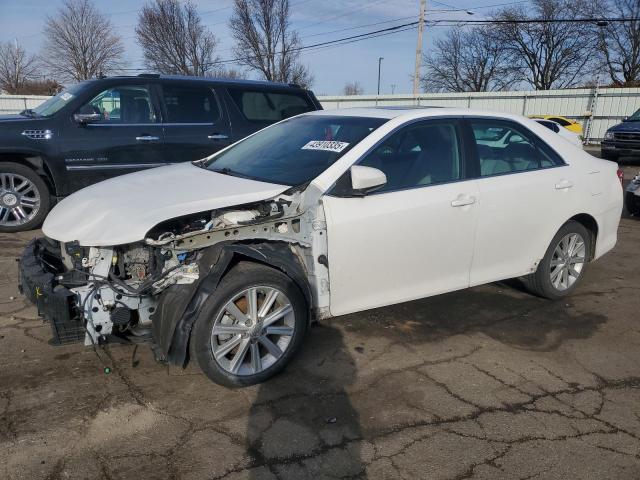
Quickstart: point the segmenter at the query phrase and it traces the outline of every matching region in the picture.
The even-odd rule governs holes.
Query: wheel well
[[[582,213],[574,216],[569,219],[577,222],[581,224],[591,233],[592,239],[592,247],[590,256],[592,257],[589,260],[593,259],[595,252],[595,244],[597,239],[598,231],[598,225],[594,217],[586,213]]]
[[[14,153],[0,153],[0,162],[13,162],[27,167],[35,171],[45,182],[49,190],[50,194],[55,195],[56,191],[52,173],[45,161],[39,156],[30,156],[26,154]]]

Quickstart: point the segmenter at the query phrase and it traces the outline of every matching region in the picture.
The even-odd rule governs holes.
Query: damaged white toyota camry
[[[45,236],[29,244],[21,259],[21,288],[53,326],[54,342],[84,341],[86,345],[113,340],[150,341],[158,359],[184,366],[191,357],[213,381],[230,387],[260,383],[282,369],[300,346],[310,321],[415,299],[513,277],[522,277],[533,293],[555,300],[572,292],[589,264],[615,246],[623,196],[616,164],[590,156],[532,120],[518,116],[459,109],[378,109],[309,112],[273,125],[201,161],[158,168],[104,181],[66,198],[53,209],[43,226]]]

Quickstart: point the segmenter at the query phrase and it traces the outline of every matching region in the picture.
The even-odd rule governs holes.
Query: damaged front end
[[[191,327],[205,299],[214,292],[219,281],[230,266],[239,259],[248,259],[273,266],[286,273],[300,286],[315,316],[328,313],[328,271],[326,261],[326,233],[322,205],[316,201],[314,208],[302,208],[300,191],[257,203],[188,215],[162,222],[149,231],[142,241],[132,244],[109,247],[87,247],[74,242],[64,243],[45,238],[37,239],[29,244],[21,260],[20,283],[23,293],[38,306],[39,313],[51,322],[53,333],[52,343],[60,344],[81,341],[88,345],[109,341],[153,341],[156,357],[184,366]]]

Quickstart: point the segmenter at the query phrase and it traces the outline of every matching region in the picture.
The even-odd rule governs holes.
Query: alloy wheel
[[[284,353],[291,342],[295,329],[295,315],[291,302],[284,293],[277,289],[266,286],[255,286],[242,291],[232,297],[219,312],[213,325],[210,343],[213,355],[219,365],[226,371],[235,375],[254,375],[272,366]]]
[[[37,215],[40,208],[40,194],[33,182],[21,175],[13,173],[0,173],[0,226],[12,227],[22,225],[28,223]]]
[[[577,280],[581,274],[586,260],[586,247],[584,239],[579,233],[569,233],[562,238],[556,247],[552,256],[550,266],[550,277],[551,283],[557,290],[562,291],[566,290],[572,286]]]

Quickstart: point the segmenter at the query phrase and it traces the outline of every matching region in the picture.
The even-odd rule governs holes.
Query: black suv
[[[630,116],[624,119],[622,123],[616,125],[608,129],[601,144],[601,154],[603,158],[615,161],[624,156],[633,156],[640,157],[640,109]]]
[[[294,115],[322,108],[312,92],[293,85],[265,82],[142,74],[136,77],[112,77],[82,82],[67,89],[32,110],[26,110],[17,115],[0,115],[0,232],[28,230],[39,226],[55,201],[81,188],[108,178],[142,169],[203,158],[268,125]]]

